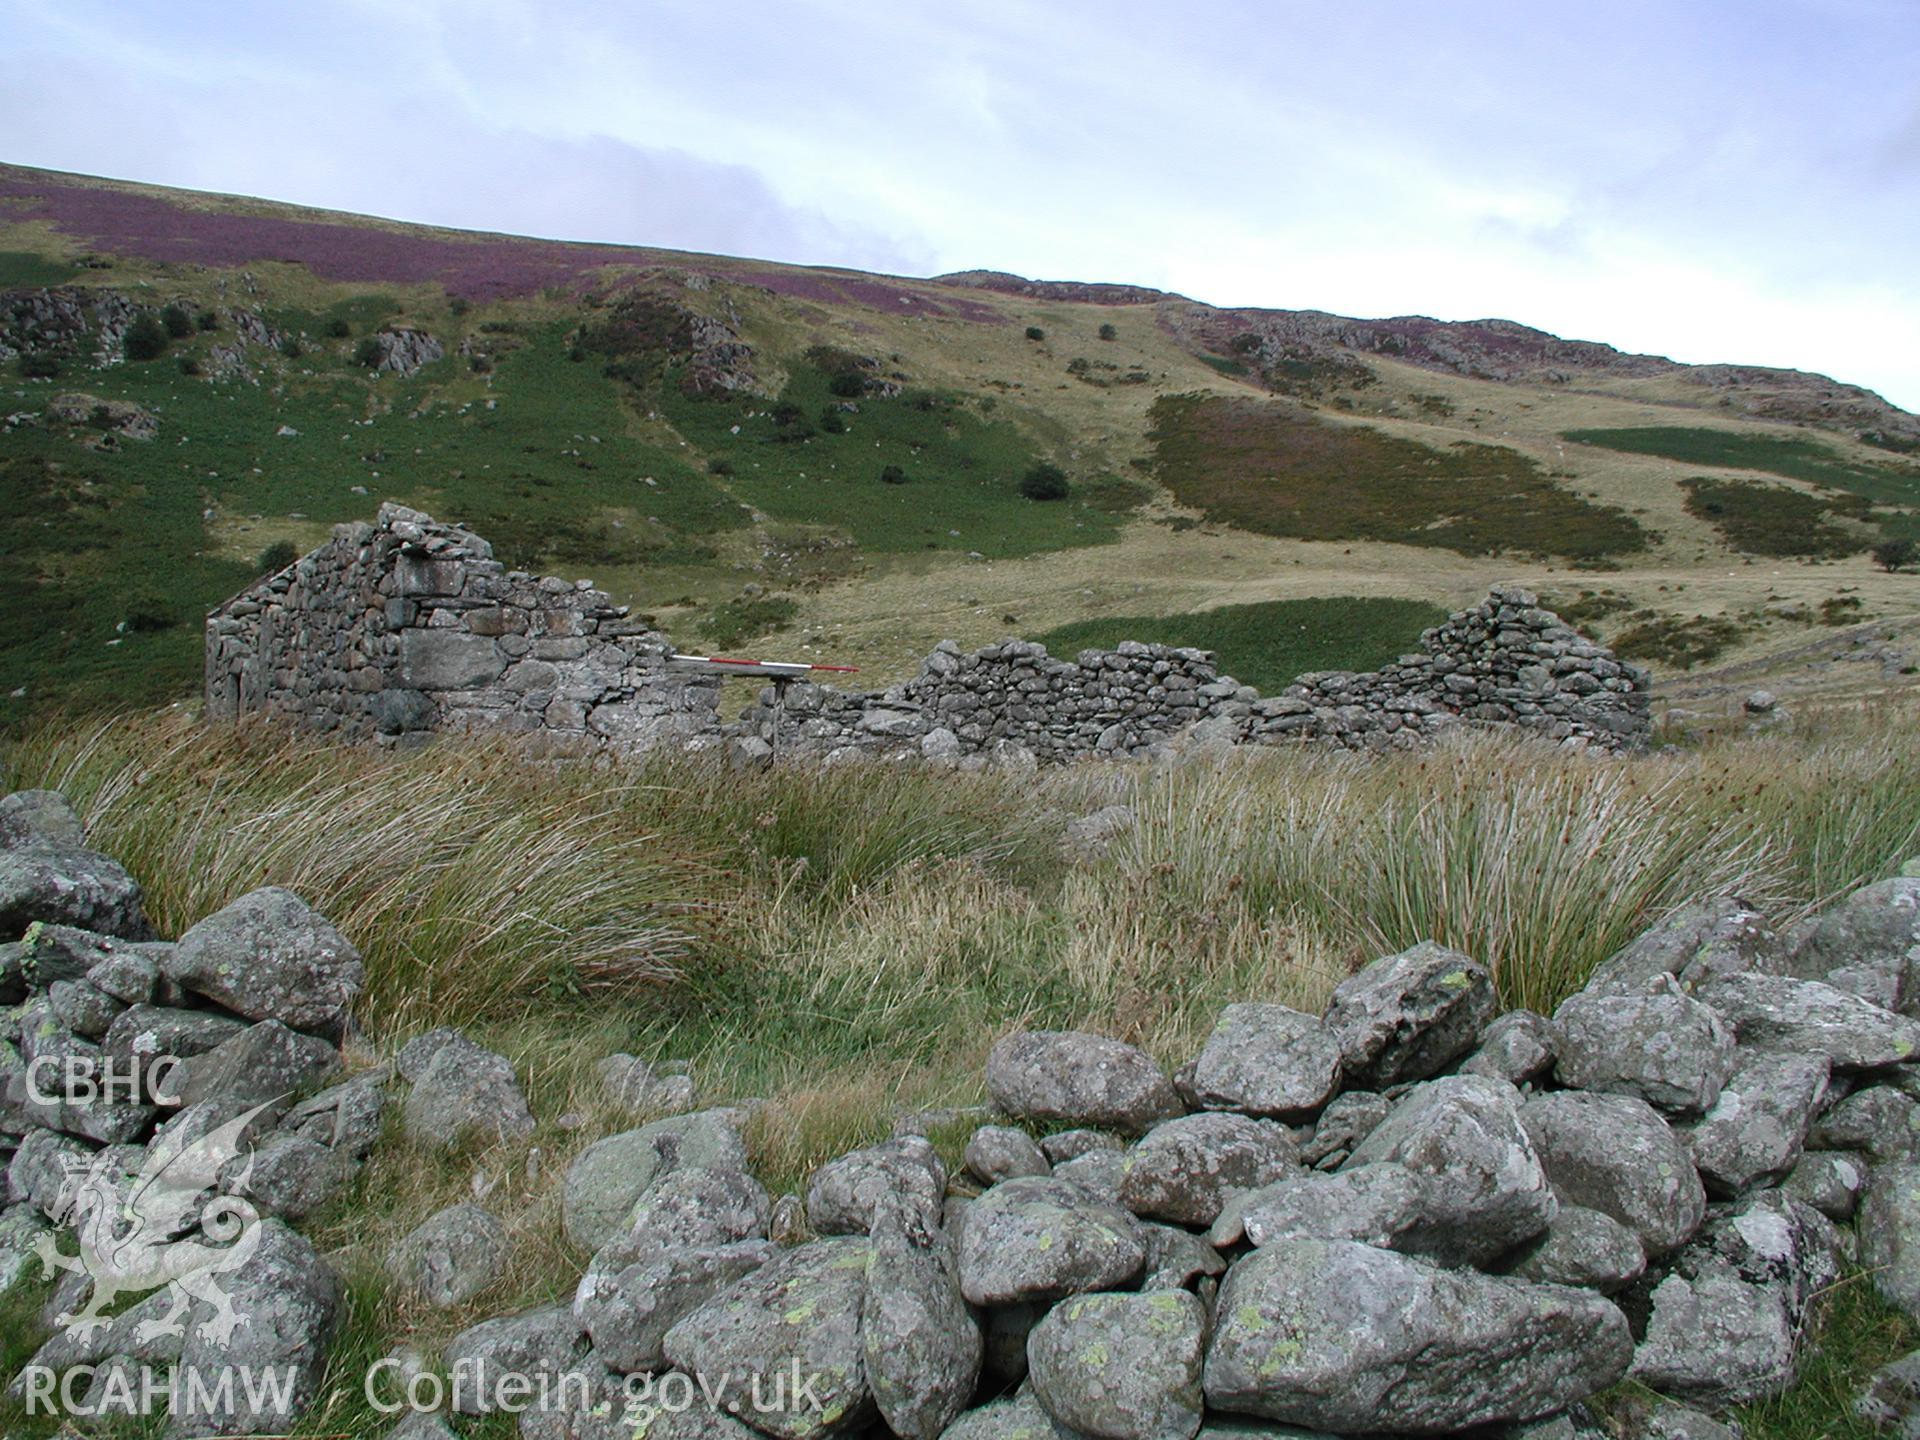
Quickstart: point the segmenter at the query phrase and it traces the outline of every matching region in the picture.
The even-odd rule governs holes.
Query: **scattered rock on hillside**
[[[867,1234],[877,1207],[886,1198],[908,1205],[923,1227],[937,1227],[947,1184],[946,1168],[931,1143],[918,1135],[902,1137],[847,1154],[820,1167],[810,1179],[807,1195],[808,1220],[816,1234]]]
[[[1891,1010],[1906,1011],[1920,995],[1920,878],[1899,877],[1860,888],[1824,911],[1793,954],[1789,969],[1799,978],[1822,981]]]
[[[637,1201],[657,1178],[683,1166],[738,1172],[748,1169],[748,1152],[731,1112],[710,1110],[662,1120],[600,1140],[581,1153],[570,1166],[563,1188],[563,1215],[566,1234],[576,1245],[593,1252],[624,1229]]]
[[[460,1035],[438,1048],[408,1092],[402,1110],[407,1137],[432,1148],[451,1149],[470,1138],[498,1141],[520,1140],[533,1132],[536,1125],[509,1061]]]
[[[1282,1124],[1235,1114],[1203,1113],[1161,1122],[1127,1153],[1122,1166],[1119,1199],[1136,1216],[1195,1226],[1211,1226],[1231,1193],[1267,1185],[1298,1169],[1295,1139]]]
[[[396,1284],[417,1293],[433,1306],[444,1308],[462,1304],[485,1289],[496,1277],[507,1252],[507,1235],[499,1221],[479,1205],[464,1203],[442,1209],[398,1242],[386,1257],[386,1272]]]
[[[72,849],[84,848],[86,843],[83,822],[63,796],[51,790],[23,790],[0,797],[0,852],[39,846]]]

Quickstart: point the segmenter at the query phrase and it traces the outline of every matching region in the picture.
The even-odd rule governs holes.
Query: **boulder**
[[[396,1285],[421,1296],[432,1306],[443,1308],[459,1305],[479,1294],[496,1278],[507,1254],[507,1234],[498,1220],[478,1205],[463,1202],[439,1211],[397,1243],[386,1257],[386,1272]]]
[[[856,1429],[870,1422],[875,1410],[866,1377],[861,1329],[866,1273],[873,1250],[867,1238],[834,1237],[795,1248],[715,1296],[669,1329],[664,1344],[666,1359],[675,1367],[728,1387],[727,1394],[747,1394],[756,1378],[768,1405],[753,1408],[753,1427],[781,1440],[806,1440]],[[791,1380],[776,1399],[774,1376],[791,1376],[797,1364],[799,1375],[812,1378],[811,1395],[795,1395]]]
[[[1808,1150],[1780,1184],[1783,1192],[1804,1201],[1834,1221],[1843,1222],[1852,1219],[1869,1178],[1870,1168],[1864,1157],[1843,1152]]]
[[[588,1350],[583,1332],[567,1306],[549,1306],[484,1321],[460,1333],[444,1348],[444,1367],[455,1382],[448,1387],[451,1409],[460,1415],[484,1415],[525,1404],[525,1383],[551,1382],[577,1367]]]
[[[1048,1178],[1019,1178],[992,1187],[969,1207],[957,1248],[962,1292],[972,1304],[1000,1306],[1055,1300],[1068,1295],[1122,1287],[1142,1275],[1147,1254],[1138,1222],[1120,1206],[1102,1202],[1058,1175]]]
[[[1324,1018],[1340,1046],[1346,1079],[1353,1085],[1376,1089],[1426,1079],[1475,1048],[1497,1005],[1489,972],[1467,956],[1426,940],[1402,952],[1378,959],[1336,987]]]
[[[1823,912],[1796,948],[1789,963],[1790,972],[1799,978],[1821,981],[1891,1010],[1907,1012],[1920,1000],[1920,981],[1915,978],[1920,964],[1920,878],[1898,877],[1857,889]]]
[[[991,1185],[1006,1179],[1028,1176],[1045,1176],[1052,1167],[1040,1147],[1027,1132],[1011,1127],[990,1125],[979,1127],[969,1139],[965,1152],[966,1169],[984,1184]]]
[[[1348,1091],[1334,1099],[1321,1114],[1310,1137],[1301,1144],[1301,1160],[1319,1169],[1332,1169],[1344,1162],[1352,1152],[1392,1110],[1394,1102],[1384,1095],[1368,1091]]]
[[[1127,1153],[1122,1164],[1119,1200],[1137,1216],[1196,1226],[1212,1225],[1230,1193],[1266,1186],[1298,1170],[1293,1134],[1276,1122],[1227,1113],[1202,1113],[1165,1121],[1153,1129]]]
[[[213,1048],[185,1061],[172,1075],[167,1088],[180,1105],[214,1099],[238,1109],[265,1102],[286,1099],[334,1080],[343,1066],[339,1052],[330,1042],[297,1032],[276,1021],[269,1020],[250,1026]]]
[[[1072,1436],[1055,1423],[1030,1390],[1023,1390],[1011,1398],[998,1399],[965,1412],[946,1430],[943,1440],[1073,1440]]]
[[[596,1358],[617,1371],[631,1375],[659,1371],[665,1363],[665,1339],[672,1327],[720,1293],[770,1263],[778,1253],[768,1241],[754,1240],[710,1246],[628,1244],[618,1239],[601,1250],[576,1288],[572,1312],[591,1338]]]
[[[1310,1172],[1231,1198],[1208,1234],[1209,1242],[1222,1248],[1245,1240],[1258,1247],[1300,1237],[1352,1240],[1384,1248],[1400,1248],[1402,1238],[1422,1225],[1427,1213],[1427,1185],[1423,1178],[1401,1164],[1387,1162],[1357,1166],[1332,1174]]]
[[[1799,1159],[1811,1120],[1827,1090],[1828,1064],[1824,1057],[1742,1049],[1718,1100],[1702,1119],[1679,1130],[1710,1193],[1723,1196],[1739,1195],[1757,1185],[1778,1182]]]
[[[1417,1259],[1348,1241],[1293,1239],[1257,1250],[1234,1264],[1223,1283],[1203,1381],[1208,1406],[1340,1434],[1453,1432],[1486,1423],[1546,1416],[1615,1383],[1626,1373],[1634,1349],[1626,1318],[1612,1303],[1588,1292],[1440,1269]]]
[[[1243,1003],[1226,1006],[1198,1057],[1175,1077],[1176,1086],[1189,1104],[1198,1109],[1239,1111],[1260,1116],[1300,1118],[1319,1111],[1340,1087],[1341,1051],[1339,1041],[1323,1020],[1276,1004]]]
[[[249,1256],[234,1269],[221,1274],[219,1282],[236,1324],[227,1334],[218,1310],[203,1297],[193,1300],[176,1373],[186,1395],[197,1392],[225,1400],[210,1413],[175,1414],[175,1422],[196,1435],[285,1434],[319,1397],[330,1342],[341,1313],[342,1287],[333,1270],[305,1238],[274,1219],[257,1223]],[[220,1385],[222,1375],[237,1370],[275,1376],[278,1386]]]
[[[345,1195],[358,1169],[352,1158],[311,1141],[288,1135],[272,1135],[252,1151],[229,1162],[221,1173],[222,1188],[228,1193],[246,1195],[261,1213],[292,1221],[306,1219]]]
[[[823,1165],[810,1178],[807,1193],[808,1221],[817,1235],[868,1233],[877,1204],[889,1197],[911,1206],[922,1226],[931,1228],[939,1223],[947,1180],[945,1167],[931,1143],[922,1136],[908,1135],[849,1153]]]
[[[387,1099],[384,1076],[377,1073],[364,1075],[321,1091],[292,1107],[279,1124],[282,1131],[358,1158],[364,1158],[380,1138]]]
[[[902,1440],[936,1440],[966,1407],[978,1383],[984,1350],[980,1329],[961,1294],[956,1260],[947,1236],[937,1226],[925,1227],[917,1207],[889,1197],[876,1205],[860,1327],[867,1379],[883,1423]]]
[[[1521,1119],[1554,1191],[1562,1201],[1600,1211],[1637,1233],[1649,1257],[1658,1257],[1678,1247],[1697,1231],[1706,1213],[1705,1190],[1685,1146],[1653,1108],[1633,1097],[1560,1091],[1534,1097],[1522,1108]]]
[[[249,893],[188,929],[163,962],[170,979],[254,1021],[277,1020],[293,1029],[331,1036],[339,1036],[365,979],[360,955],[335,927],[292,892],[277,886]]]
[[[1164,1074],[1148,1056],[1134,1047],[1106,1037],[1076,1032],[1019,1032],[1002,1038],[990,1052],[986,1068],[987,1089],[994,1104],[1013,1118],[1039,1124],[1103,1127],[1135,1133],[1182,1112],[1181,1102]]]
[[[1674,981],[1661,981],[1653,994],[1605,995],[1579,991],[1556,1010],[1553,1025],[1557,1077],[1568,1088],[1636,1096],[1664,1110],[1696,1114],[1713,1106],[1733,1066],[1733,1037],[1714,1010],[1680,992]]]
[[[410,1089],[403,1104],[403,1127],[410,1140],[433,1148],[451,1149],[473,1138],[486,1142],[507,1142],[523,1139],[532,1133],[536,1125],[509,1061],[460,1035],[437,1049]]]
[[[1645,1272],[1646,1256],[1638,1235],[1608,1215],[1578,1205],[1564,1204],[1546,1230],[1503,1265],[1501,1273],[1536,1282],[1578,1286],[1610,1293],[1628,1286]]]
[[[1460,1066],[1462,1073],[1483,1075],[1520,1086],[1539,1079],[1553,1067],[1555,1058],[1552,1024],[1544,1017],[1530,1010],[1517,1010],[1501,1015],[1487,1027],[1478,1049]]]
[[[1039,1141],[1043,1155],[1050,1164],[1057,1165],[1077,1159],[1095,1151],[1118,1151],[1124,1148],[1123,1142],[1117,1137],[1100,1130],[1088,1128],[1077,1128],[1048,1134]]]
[[[711,1248],[766,1238],[771,1216],[771,1198],[755,1178],[742,1170],[722,1170],[682,1164],[656,1178],[641,1195],[618,1233],[602,1248],[621,1248],[629,1254],[677,1248]]]
[[[1875,1166],[1858,1206],[1855,1226],[1859,1249],[1859,1264],[1873,1275],[1875,1287],[1887,1302],[1920,1319],[1920,1164],[1905,1163]]]
[[[1775,1192],[1761,1192],[1720,1215],[1674,1258],[1666,1276],[1652,1290],[1645,1334],[1633,1360],[1633,1377],[1658,1392],[1716,1409],[1780,1395],[1796,1381],[1804,1349],[1798,1342],[1811,1324],[1810,1308],[1840,1276],[1840,1258],[1834,1228],[1811,1208]]]
[[[1687,984],[1710,975],[1758,969],[1776,972],[1783,960],[1780,944],[1760,912],[1736,897],[1719,897],[1683,906],[1598,967],[1584,989],[1595,995],[1644,995],[1650,982],[1667,975],[1681,976]]]
[[[1848,1094],[1819,1116],[1808,1133],[1808,1143],[1819,1149],[1859,1151],[1879,1163],[1904,1162],[1920,1158],[1920,1103],[1892,1085],[1870,1085]]]
[[[1743,1045],[1827,1056],[1835,1070],[1876,1069],[1911,1059],[1920,1047],[1920,1022],[1900,1015],[1827,984],[1780,976],[1750,974],[1719,977],[1700,988],[1697,997],[1720,1013]]]
[[[48,845],[31,845],[21,848],[0,850],[0,940],[19,939],[36,923],[61,924],[135,941],[151,936],[142,907],[142,888],[117,861],[88,849]]]
[[[0,797],[0,852],[39,847],[74,849],[84,848],[86,842],[82,820],[62,795],[52,790],[22,790]]]
[[[1920,1432],[1920,1351],[1914,1351],[1875,1371],[1855,1398],[1852,1409],[1854,1416],[1874,1431],[1894,1434],[1901,1440],[1910,1440]]]
[[[1092,1294],[1073,1297],[1057,1304],[1033,1330],[1028,1343],[1031,1389],[1043,1408],[1070,1432],[1107,1440],[1191,1440],[1201,1426],[1203,1405],[1201,1383],[1207,1315],[1198,1298],[1180,1290],[1161,1290],[1143,1294]]]
[[[1521,1117],[1522,1096],[1510,1084],[1482,1076],[1453,1076],[1417,1085],[1351,1155],[1344,1168],[1354,1169],[1387,1161],[1402,1165],[1424,1181],[1425,1213],[1417,1224],[1399,1235],[1400,1248],[1456,1265],[1478,1265],[1545,1230],[1558,1205]]]
[[[625,1229],[638,1199],[656,1179],[682,1166],[736,1172],[748,1169],[748,1154],[732,1111],[710,1110],[660,1120],[598,1141],[580,1154],[569,1168],[563,1187],[563,1224],[569,1240],[586,1250],[595,1251]]]

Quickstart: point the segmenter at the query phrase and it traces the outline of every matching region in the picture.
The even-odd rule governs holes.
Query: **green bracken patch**
[[[1713,524],[1732,548],[1753,555],[1838,558],[1864,550],[1869,542],[1864,534],[1834,523],[1835,518],[1865,523],[1871,516],[1873,504],[1862,496],[1840,492],[1807,493],[1772,484],[1696,476],[1680,482],[1687,493],[1686,511]]]
[[[1736,622],[1721,616],[1654,616],[1623,631],[1612,641],[1613,651],[1624,659],[1649,662],[1678,669],[1689,669],[1712,660],[1741,638],[1742,630]]]
[[[1036,637],[1054,654],[1066,656],[1084,648],[1108,649],[1127,639],[1216,651],[1221,670],[1266,693],[1276,693],[1302,673],[1323,670],[1364,670],[1376,668],[1412,648],[1423,630],[1446,619],[1444,610],[1425,602],[1395,599],[1341,597],[1262,602],[1167,616],[1121,616],[1074,622]]]
[[[1696,427],[1654,426],[1570,430],[1562,437],[1576,443],[1702,465],[1768,472],[1894,504],[1920,504],[1920,467],[1896,464],[1861,464],[1849,461],[1828,445],[1809,439]]]
[[[1650,536],[1621,510],[1591,503],[1554,483],[1531,458],[1509,448],[1459,442],[1442,451],[1368,427],[1325,423],[1289,405],[1248,399],[1189,395],[1163,398],[1153,408],[1153,436],[1159,477],[1180,501],[1204,510],[1210,520],[1265,534],[1326,541],[1372,540],[1444,548],[1471,555],[1513,552],[1593,561],[1645,549]]]

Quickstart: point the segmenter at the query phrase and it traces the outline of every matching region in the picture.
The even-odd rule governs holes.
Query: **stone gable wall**
[[[1318,741],[1371,751],[1416,743],[1459,724],[1510,724],[1551,738],[1613,750],[1637,747],[1648,735],[1648,676],[1568,627],[1526,591],[1507,587],[1423,634],[1420,649],[1375,672],[1310,674],[1272,698],[1219,673],[1212,652],[1134,642],[1059,659],[1036,643],[1012,638],[968,653],[944,641],[911,680],[873,693],[795,682],[765,689],[736,722],[720,720],[718,680],[670,670],[671,644],[588,584],[508,570],[476,534],[389,503],[374,524],[339,526],[332,541],[214,611],[207,623],[206,697],[210,719],[273,713],[318,730],[393,741],[441,730],[523,732],[637,753],[659,744],[730,744],[741,758],[917,756],[943,763],[1060,763],[1087,758],[1148,757],[1183,739],[1228,745]]]
[[[374,524],[341,525],[332,540],[290,567],[257,583],[210,615],[206,632],[206,704],[211,720],[261,713],[292,719],[311,729],[392,740],[439,730],[524,732],[643,750],[663,738],[688,739],[717,733],[717,683],[665,672],[671,645],[586,584],[508,570],[479,536],[390,503]]]

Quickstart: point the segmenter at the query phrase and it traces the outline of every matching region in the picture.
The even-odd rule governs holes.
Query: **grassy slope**
[[[1313,1009],[1356,963],[1431,934],[1492,964],[1506,1000],[1549,1010],[1596,962],[1682,898],[1733,888],[1787,921],[1839,890],[1888,873],[1920,844],[1920,758],[1904,711],[1835,729],[1653,757],[1637,765],[1572,764],[1540,747],[1486,740],[1357,768],[1341,756],[1265,753],[1233,766],[969,776],[887,768],[743,775],[676,760],[627,771],[529,767],[511,750],[460,744],[394,757],[257,733],[207,733],[177,714],[39,731],[8,750],[8,784],[61,786],[83,807],[96,843],[127,860],[168,933],[259,883],[290,884],[339,921],[367,956],[371,1036],[352,1063],[366,1067],[407,1036],[439,1023],[462,1023],[515,1060],[539,1121],[540,1167],[515,1152],[468,1153],[428,1165],[396,1134],[381,1144],[352,1198],[306,1227],[351,1279],[354,1302],[335,1401],[302,1434],[377,1433],[355,1405],[351,1366],[403,1342],[430,1350],[476,1319],[566,1296],[585,1261],[560,1234],[557,1183],[573,1153],[625,1124],[595,1092],[593,1063],[612,1050],[691,1062],[706,1098],[768,1097],[750,1135],[757,1168],[776,1191],[798,1187],[813,1164],[886,1133],[896,1107],[978,1102],[982,1058],[996,1036],[1014,1025],[1088,1026],[1136,1040],[1169,1066],[1188,1058],[1225,1002],[1261,998]],[[477,1171],[497,1180],[487,1202],[511,1229],[515,1259],[485,1294],[453,1313],[424,1313],[382,1293],[378,1265],[390,1241],[470,1190]],[[1869,1305],[1844,1312],[1818,1389],[1753,1417],[1777,1440],[1820,1434],[1860,1369],[1905,1334]],[[1075,863],[1057,845],[1061,818],[1119,801],[1140,818],[1102,859]],[[44,1434],[0,1408],[9,1435]]]
[[[72,268],[85,246],[41,221],[0,220],[0,249],[15,280],[111,285],[142,297],[253,304],[310,341],[298,363],[255,355],[263,385],[186,379],[172,368],[184,347],[148,367],[80,368],[50,385],[7,377],[6,408],[33,411],[61,388],[128,396],[165,407],[161,440],[103,457],[54,434],[6,433],[0,454],[64,466],[59,482],[15,479],[0,625],[0,707],[191,694],[197,665],[192,612],[245,580],[251,560],[275,538],[307,545],[391,495],[476,523],[510,558],[596,579],[696,643],[727,636],[852,663],[877,682],[903,675],[941,637],[969,644],[1081,622],[1346,593],[1467,604],[1498,579],[1557,589],[1567,560],[1527,558],[1536,550],[1583,553],[1595,577],[1668,620],[1726,617],[1736,660],[1797,645],[1824,602],[1855,592],[1869,615],[1912,611],[1910,580],[1880,575],[1858,554],[1835,560],[1751,554],[1743,536],[1689,505],[1685,470],[1664,455],[1567,443],[1566,434],[1670,427],[1731,438],[1715,465],[1758,452],[1791,487],[1809,443],[1860,486],[1879,476],[1892,499],[1910,471],[1852,442],[1724,417],[1700,387],[1603,379],[1555,390],[1468,380],[1368,356],[1377,383],[1325,399],[1319,432],[1367,441],[1318,481],[1309,538],[1256,533],[1196,517],[1182,496],[1239,521],[1259,486],[1220,486],[1204,455],[1190,456],[1173,490],[1156,482],[1152,408],[1165,396],[1195,394],[1266,404],[1251,386],[1203,364],[1148,306],[1104,307],[636,250],[636,263],[696,263],[716,277],[693,302],[736,320],[770,393],[729,403],[634,393],[585,364],[564,363],[564,336],[589,313],[560,289],[455,310],[435,283],[329,283],[290,263],[255,262],[247,275],[117,257],[110,270]],[[793,445],[763,444],[767,412],[784,391],[811,417],[824,397],[804,354],[820,342],[868,355],[957,407],[937,415],[894,402],[865,402],[849,433]],[[410,382],[373,381],[350,364],[359,333],[393,319],[496,352],[491,377],[450,358]],[[1486,494],[1468,506],[1444,483],[1415,518],[1380,453],[1439,458]],[[1076,499],[1058,507],[1020,501],[1007,484],[1031,458],[1054,459],[1075,476]],[[145,191],[205,216],[315,216],[255,202]],[[116,634],[132,602],[160,598],[187,622],[170,630]],[[491,244],[382,222],[353,222],[380,242]],[[884,463],[901,463],[909,484],[872,483]],[[780,604],[743,604],[747,585],[777,591]],[[350,321],[352,339],[320,338],[332,317]],[[1882,509],[1876,525],[1911,523]]]
[[[1127,639],[1216,651],[1221,671],[1270,694],[1281,690],[1299,674],[1327,669],[1374,669],[1415,647],[1421,631],[1444,620],[1447,612],[1423,602],[1339,597],[1330,599],[1263,602],[1172,616],[1123,616],[1071,623],[1035,637],[1055,654],[1069,655],[1082,648],[1109,648]]]

